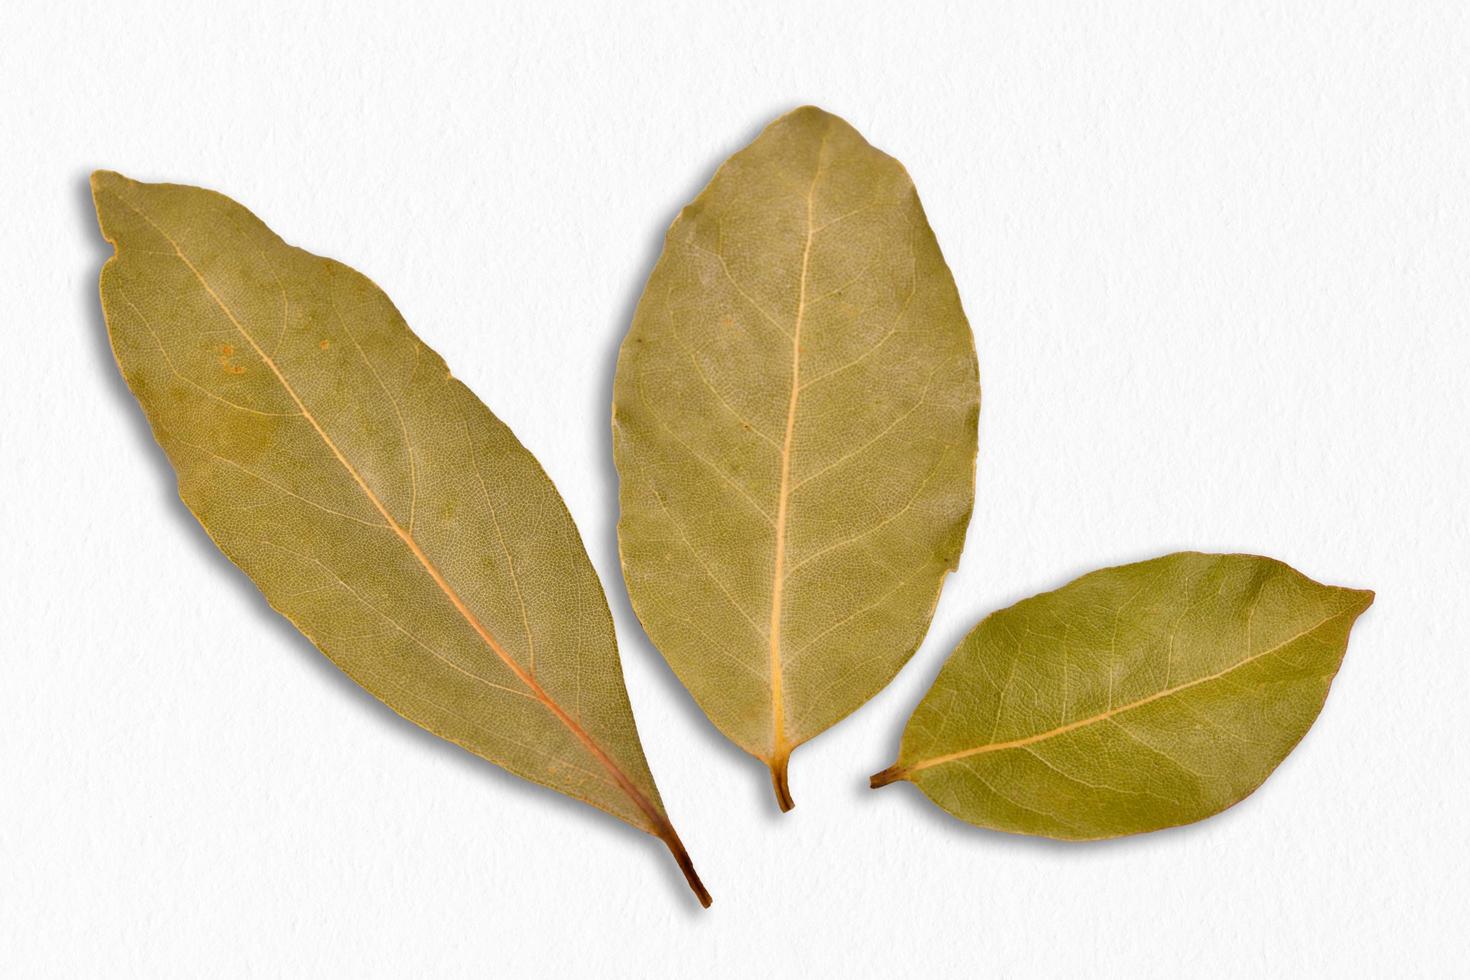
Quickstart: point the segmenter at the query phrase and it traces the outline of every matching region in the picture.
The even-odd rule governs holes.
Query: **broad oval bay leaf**
[[[907,172],[840,118],[807,106],[775,120],[749,146],[733,155],[671,225],[618,357],[613,406],[614,452],[620,479],[619,547],[632,604],[653,641],[714,724],[741,748],[767,763],[782,810],[792,806],[786,775],[791,750],[845,717],[885,686],[918,646],[929,624],[944,576],[956,567],[973,504],[979,389],[974,343],[957,291]]]
[[[177,473],[180,496],[222,551],[251,577],[270,602],[347,674],[403,717],[518,775],[591,804],[659,838],[669,847],[703,905],[710,900],[666,814],[641,747],[624,684],[606,598],[563,501],[533,456],[409,328],[381,289],[353,269],[286,244],[246,209],[222,195],[194,187],[139,182],[99,171],[91,183],[103,235],[117,249],[100,273],[102,304],[116,360]]]
[[[942,809],[978,826],[1063,839],[1090,840],[1145,832],[1201,820],[1225,809],[1254,791],[1305,735],[1321,710],[1356,619],[1373,601],[1373,592],[1320,585],[1280,562],[1256,556],[1182,553],[1098,571],[986,617],[953,652],[906,727],[897,764],[872,778],[873,787],[909,779]]]

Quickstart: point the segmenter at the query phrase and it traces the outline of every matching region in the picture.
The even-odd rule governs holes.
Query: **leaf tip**
[[[100,169],[92,172],[89,179],[90,185],[94,193],[126,179],[115,171]]]
[[[834,123],[846,124],[844,120],[832,113],[818,106],[810,104],[804,104],[788,112],[776,121],[811,127],[816,127],[817,131],[825,131]]]
[[[1344,614],[1350,614],[1354,620],[1368,610],[1376,600],[1376,594],[1374,590],[1366,589],[1342,588],[1341,592],[1344,597],[1345,605],[1343,610]]]
[[[107,170],[95,170],[90,174],[89,183],[93,204],[104,239],[115,246],[119,243],[109,229],[109,218],[104,195],[118,195],[122,187],[130,182],[118,172]]]
[[[94,203],[100,209],[100,198],[105,193],[118,193],[125,185],[133,183],[122,175],[114,171],[98,169],[92,172],[89,178],[89,184]]]

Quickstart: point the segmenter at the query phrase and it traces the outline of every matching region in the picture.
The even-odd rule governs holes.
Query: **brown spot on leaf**
[[[327,338],[323,338],[319,343],[319,348],[324,351],[328,349],[330,345],[330,340]]]
[[[220,353],[218,359],[220,366],[227,374],[236,375],[244,374],[246,370],[245,366],[233,364],[231,359],[235,353],[235,348],[229,344],[222,344],[219,349]]]

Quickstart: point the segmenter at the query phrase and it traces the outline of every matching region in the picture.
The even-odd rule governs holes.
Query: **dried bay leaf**
[[[785,773],[791,750],[848,715],[882,688],[909,658],[926,632],[944,576],[956,566],[973,503],[979,387],[973,339],[953,282],[909,177],[899,162],[872,147],[849,124],[808,106],[775,120],[751,145],[732,156],[672,225],[619,354],[613,411],[615,461],[620,475],[620,551],[632,604],[653,641],[715,725],[739,746],[767,763],[782,810],[792,806]]]
[[[909,779],[940,807],[966,821],[988,828],[1073,840],[1097,839],[1150,831],[1200,820],[1235,804],[1257,788],[1303,737],[1321,710],[1356,618],[1373,602],[1373,592],[1320,585],[1280,562],[1257,556],[1181,553],[1094,572],[986,617],[957,647],[907,724],[897,764],[872,778],[873,787]]]
[[[535,459],[414,334],[376,284],[342,264],[288,246],[247,210],[219,194],[192,187],[134,182],[111,172],[97,172],[91,186],[104,237],[117,249],[101,270],[102,303],[117,363],[178,475],[179,494],[223,552],[252,578],[270,602],[352,678],[407,719],[516,774],[591,804],[664,841],[704,905],[710,900],[668,818],[645,760],[625,690],[606,598],[563,501]]]

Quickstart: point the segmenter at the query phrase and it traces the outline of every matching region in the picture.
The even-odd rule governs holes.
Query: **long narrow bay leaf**
[[[906,170],[841,119],[808,106],[779,118],[726,162],[671,226],[619,354],[613,408],[615,461],[620,475],[620,550],[631,601],[649,635],[708,716],[727,737],[768,765],[781,809],[791,808],[786,765],[793,749],[845,717],[885,686],[915,650],[927,629],[945,574],[956,567],[973,503],[979,388],[974,342],[954,284]]]
[[[897,764],[872,778],[874,788],[899,780],[913,781],[935,804],[962,819],[986,828],[1072,840],[1098,839],[1151,831],[1205,819],[1253,793],[1299,742],[1316,719],[1344,655],[1351,626],[1373,600],[1373,592],[1318,584],[1278,561],[1255,556],[1180,553],[1090,573],[1055,591],[1035,596],[985,618],[954,651],[905,728]]]
[[[665,842],[704,905],[710,901],[666,815],[643,753],[626,693],[606,599],[564,503],[533,456],[410,330],[381,289],[353,269],[286,244],[252,214],[225,196],[193,187],[141,183],[101,171],[91,181],[103,235],[117,249],[100,274],[102,303],[116,360],[177,473],[180,496],[224,553],[252,578],[269,602],[354,680],[409,720],[528,780],[594,805]]]

